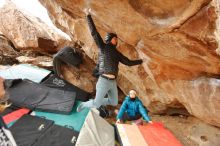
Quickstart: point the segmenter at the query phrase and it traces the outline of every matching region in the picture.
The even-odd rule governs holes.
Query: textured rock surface
[[[15,49],[11,41],[8,39],[0,32],[0,64],[4,64],[2,65],[7,64],[7,65],[9,64],[13,64],[17,62],[17,60],[15,58],[21,54],[17,51]]]
[[[217,15],[216,25],[215,36],[217,41],[220,42],[220,1],[218,0],[213,0],[213,6],[214,4],[216,9]],[[217,53],[220,54],[220,45],[218,45]]]
[[[49,27],[38,18],[31,16],[27,14],[23,11],[17,8],[16,5],[11,2],[11,1],[7,0],[5,5],[4,6],[0,8],[0,31],[10,40],[11,40],[15,47],[16,48],[22,50],[29,50],[31,49],[37,51],[56,52],[57,49],[61,47],[65,44],[68,43],[67,39],[65,38]]]
[[[154,122],[155,121],[159,121],[163,123],[166,127],[167,128],[172,131],[172,132],[177,138],[184,146],[219,146],[220,144],[219,138],[220,134],[220,129],[216,127],[206,124],[194,117],[176,116],[170,117],[172,116],[165,116],[153,115],[151,116]]]
[[[41,67],[51,69],[53,68],[53,58],[48,56],[44,56],[32,57],[22,56],[20,56],[16,58],[17,61],[18,59],[19,63],[26,63],[35,65]]]
[[[71,83],[80,88],[87,91],[88,92],[93,92],[95,90],[95,86],[96,80],[92,75],[91,73],[92,71],[91,69],[94,65],[88,57],[84,57],[83,60],[83,64],[80,65],[79,68],[72,66],[68,65],[64,65],[63,68],[63,77]]]
[[[185,107],[189,113],[213,125],[220,126],[220,56],[215,52],[218,52],[219,22],[219,15],[216,10],[219,10],[219,0],[183,0],[179,1],[167,0],[163,1],[159,0],[149,1],[151,0],[124,0],[120,1],[116,0],[109,1],[89,0],[75,0],[71,1],[65,0],[53,0],[55,1],[39,0],[48,10],[52,19],[57,26],[68,34],[75,41],[82,43],[82,48],[89,57],[95,61],[97,60],[97,49],[95,44],[91,37],[85,20],[85,16],[83,12],[84,8],[91,6],[94,20],[102,37],[109,31],[117,33],[120,39],[118,49],[131,59],[141,58],[145,60],[141,66],[129,67],[120,64],[120,72],[118,78],[118,84],[124,93],[127,93],[129,89],[133,88],[137,90],[142,99],[152,112],[164,112],[170,107]]]

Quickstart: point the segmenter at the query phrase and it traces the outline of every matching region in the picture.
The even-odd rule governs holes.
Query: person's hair
[[[106,43],[110,43],[112,39],[112,38],[116,37],[117,39],[117,34],[115,33],[107,33],[107,35],[105,37],[105,41]]]
[[[132,90],[136,92],[137,95],[137,91],[134,89],[130,89],[129,91],[129,95],[131,90],[132,92]]]

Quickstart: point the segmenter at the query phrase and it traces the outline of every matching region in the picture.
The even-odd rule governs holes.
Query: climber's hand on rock
[[[86,15],[90,15],[91,13],[91,8],[86,8],[84,11],[84,12]]]

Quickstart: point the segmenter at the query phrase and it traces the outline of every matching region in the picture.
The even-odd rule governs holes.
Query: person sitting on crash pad
[[[143,105],[141,101],[136,95],[137,94],[135,90],[133,89],[129,91],[129,95],[125,97],[125,99],[122,104],[118,113],[117,114],[117,119],[116,123],[120,123],[122,120],[122,122],[129,121],[135,121],[134,123],[138,125],[140,124],[141,126],[143,123],[142,118],[149,123],[153,123],[148,115],[147,111]]]

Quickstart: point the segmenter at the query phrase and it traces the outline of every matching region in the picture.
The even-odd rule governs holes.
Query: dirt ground
[[[171,131],[174,135],[183,145],[184,146],[220,146],[220,128],[215,127],[208,124],[206,124],[202,121],[201,121],[194,117],[190,116],[186,116],[180,115],[176,116],[160,115],[151,115],[150,113],[150,117],[151,117],[153,122],[162,122],[165,127]],[[107,121],[112,124],[116,122],[115,115],[114,117],[108,118]]]
[[[165,127],[171,131],[174,135],[183,145],[184,146],[220,146],[220,128],[209,125],[192,116],[186,116],[179,114],[178,116],[178,114],[174,116],[164,115],[154,115],[150,113],[149,115],[151,118],[153,122],[162,122]],[[109,123],[114,124],[116,120],[115,117],[117,115],[112,115],[111,118],[106,119]],[[119,103],[121,103],[124,96],[121,92],[119,100]],[[0,97],[5,93],[0,93]],[[117,107],[118,110],[120,108],[120,104]],[[2,68],[1,65],[0,68]],[[112,108],[111,111],[113,111]]]
[[[170,130],[176,137],[184,146],[198,146],[198,144],[193,141],[189,138],[190,128],[193,123],[192,119],[193,117],[175,116],[168,116],[152,115],[151,117],[153,122],[154,121],[162,122],[166,128]]]

